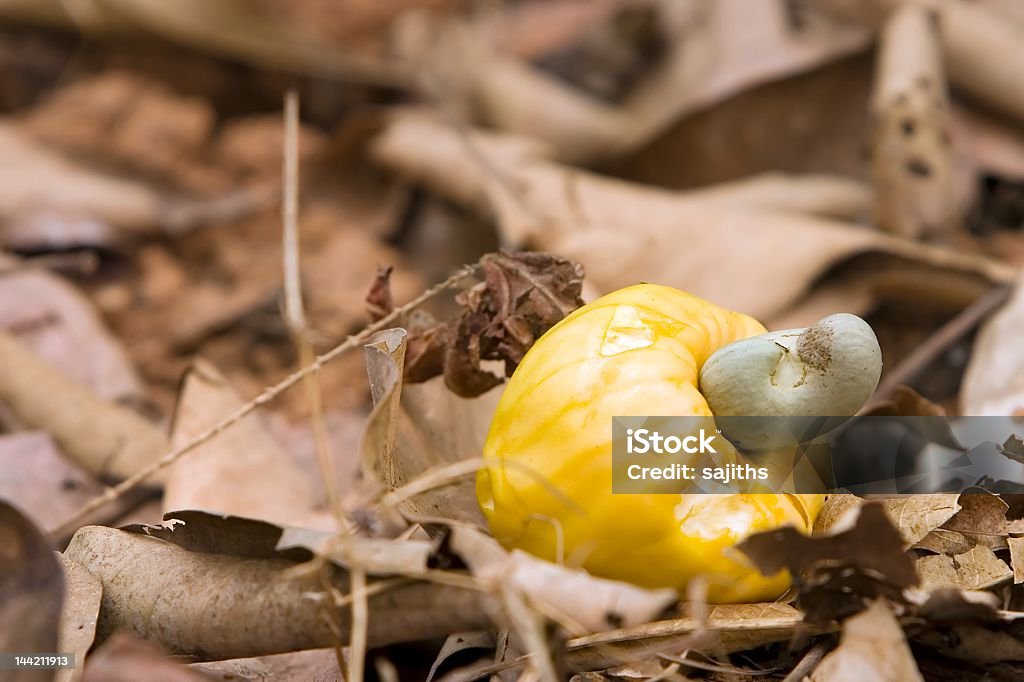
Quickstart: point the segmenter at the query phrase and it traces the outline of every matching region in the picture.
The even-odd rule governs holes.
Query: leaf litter
[[[517,3],[469,16],[459,2],[346,4],[344,10],[302,1],[261,13],[237,5],[161,7],[141,0],[103,0],[104,22],[55,4],[36,20],[87,28],[98,41],[69,74],[43,62],[30,89],[17,69],[0,79],[0,149],[0,245],[26,259],[0,271],[0,456],[0,494],[25,510],[0,514],[0,535],[9,539],[0,615],[38,649],[74,651],[87,665],[55,679],[342,679],[343,674],[464,679],[760,678],[792,672],[818,679],[977,679],[1021,673],[1021,502],[1012,494],[923,495],[870,500],[832,494],[809,539],[784,528],[751,537],[740,548],[762,571],[790,570],[795,590],[775,604],[707,605],[699,595],[642,589],[500,547],[488,534],[475,501],[473,479],[501,385],[536,339],[587,299],[638,280],[669,283],[784,327],[842,309],[874,317],[891,375],[913,385],[885,389],[885,414],[1018,414],[1020,352],[1013,332],[1020,287],[994,316],[989,307],[947,341],[941,326],[984,294],[1020,282],[1013,198],[993,195],[1021,174],[1020,102],[999,63],[1015,63],[1020,26],[998,20],[998,3],[947,3],[931,12],[879,2],[853,12],[842,2],[686,3]],[[297,226],[298,270],[282,268],[279,205],[283,161],[302,175]],[[266,68],[290,72],[306,108],[289,152],[276,108],[282,84]],[[0,0],[0,63],[32,63],[6,26],[34,10]],[[830,103],[844,112],[832,127],[806,118],[836,81],[850,85]],[[83,251],[97,254],[97,272],[50,272],[48,260]],[[300,295],[306,324],[296,328],[280,312],[281,292]],[[337,480],[327,483],[312,462],[325,433]],[[933,335],[945,345],[919,368],[910,349]],[[145,31],[153,45],[115,47],[106,37]],[[165,521],[116,529],[119,519],[144,517],[160,504]],[[743,133],[764,125],[766,111],[779,114],[770,141]],[[909,302],[915,313],[892,329],[884,316]],[[323,402],[288,388],[314,377]],[[327,509],[332,488],[342,491],[342,514]],[[1000,447],[1019,461],[1019,433]],[[55,567],[44,530],[64,551]],[[23,617],[27,595],[45,608]],[[212,26],[237,23],[233,41]],[[438,287],[424,286],[472,260]]]

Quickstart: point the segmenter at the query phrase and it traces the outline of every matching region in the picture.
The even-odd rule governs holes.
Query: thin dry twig
[[[862,412],[869,410],[878,402],[887,399],[898,385],[910,382],[935,361],[944,351],[970,331],[1007,300],[1010,294],[1010,288],[999,286],[981,297],[944,325],[909,355],[885,377],[876,390],[870,402],[863,408]]]
[[[810,649],[806,653],[800,661],[781,682],[802,682],[805,678],[809,677],[832,647],[832,642],[826,639],[817,643]]]
[[[407,313],[444,291],[458,284],[463,279],[477,271],[479,265],[471,264],[461,268],[450,277],[425,291],[407,304],[399,307],[383,318],[365,327],[358,333],[350,336],[330,350],[316,357],[314,361],[264,391],[258,396],[199,435],[116,485],[107,489],[84,505],[51,533],[51,537],[59,537],[69,532],[81,521],[97,509],[117,499],[172,463],[235,424],[258,408],[271,402],[284,392],[309,375],[319,372],[322,367],[368,340],[373,334],[389,327]]]
[[[301,252],[298,225],[299,177],[299,99],[295,89],[286,92],[284,104],[285,132],[284,132],[282,217],[283,233],[284,304],[286,322],[297,347],[300,367],[308,365],[315,359],[315,351],[312,344],[304,310],[301,282],[300,256]],[[352,528],[346,518],[337,489],[336,479],[325,420],[323,415],[322,396],[318,373],[307,375],[304,381],[310,411],[315,450],[329,506],[340,529]]]
[[[366,573],[362,568],[350,567],[350,584],[353,600],[351,608],[352,620],[352,628],[349,643],[349,656],[348,679],[354,681],[363,679],[367,641],[369,614],[366,577]]]

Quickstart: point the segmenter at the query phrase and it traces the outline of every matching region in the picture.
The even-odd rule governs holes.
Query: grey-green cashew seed
[[[877,387],[881,371],[881,353],[875,334],[867,323],[856,315],[841,313],[826,317],[810,327],[773,332],[738,341],[720,349],[705,362],[700,373],[700,389],[716,417],[745,417],[741,419],[726,419],[719,423],[724,435],[741,449],[765,449],[785,446],[808,440],[839,425],[844,419],[817,420],[818,417],[850,417],[860,409]]]

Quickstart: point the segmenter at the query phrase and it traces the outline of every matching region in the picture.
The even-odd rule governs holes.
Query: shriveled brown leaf
[[[564,258],[544,253],[486,254],[480,261],[484,282],[461,294],[458,299],[465,309],[451,331],[452,341],[446,352],[444,363],[446,385],[461,397],[475,397],[485,393],[501,382],[501,378],[481,368],[480,361],[499,360],[504,362],[506,376],[510,376],[534,341],[555,324],[583,303],[581,298],[583,270],[580,265]]]
[[[252,415],[201,445],[186,457],[180,458],[167,469],[163,501],[164,510],[202,509],[281,523],[300,523],[309,521],[318,502],[313,496],[309,480],[288,452],[279,446],[262,424],[258,415]],[[243,401],[219,371],[211,363],[198,360],[185,378],[172,428],[171,448],[178,448],[242,405]]]
[[[877,503],[869,503],[858,507],[852,528],[840,531],[834,526],[831,535],[807,537],[791,527],[755,534],[736,545],[765,575],[772,575],[785,568],[797,576],[821,562],[834,562],[854,566],[881,576],[896,586],[908,587],[916,583],[912,562],[903,551],[903,540],[883,506]],[[867,554],[862,549],[869,544],[874,549]]]
[[[424,382],[442,373],[448,387],[458,395],[468,398],[482,395],[502,382],[503,378],[480,366],[483,361],[503,361],[506,376],[510,376],[534,341],[548,329],[582,304],[582,267],[550,253],[491,253],[481,257],[480,264],[484,280],[455,298],[462,307],[459,315],[449,322],[426,321],[423,316],[410,321],[404,377],[407,382]],[[389,282],[390,270],[379,271],[367,296],[371,315],[382,316],[393,306]]]
[[[923,681],[901,627],[887,604],[882,601],[877,601],[861,614],[852,617],[845,621],[839,647],[825,658],[811,676],[812,682],[862,682],[869,679],[881,682],[909,682],[914,680]]]
[[[12,653],[55,652],[58,642],[58,625],[61,613],[64,585],[62,570],[48,541],[39,529],[16,509],[0,500],[0,579],[0,651]],[[28,668],[5,672],[5,680],[12,682],[37,682],[54,679],[55,670],[40,671]]]

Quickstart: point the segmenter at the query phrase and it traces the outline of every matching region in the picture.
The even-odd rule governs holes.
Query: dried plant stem
[[[60,537],[74,529],[76,525],[94,511],[117,499],[172,463],[235,424],[258,408],[271,402],[284,392],[306,377],[318,373],[321,368],[346,352],[359,346],[377,332],[389,327],[411,310],[457,284],[463,279],[477,271],[477,263],[462,268],[447,279],[428,289],[405,305],[399,307],[380,320],[367,326],[360,332],[351,336],[325,353],[316,357],[314,361],[264,391],[258,396],[180,447],[166,454],[158,460],[92,499],[73,514],[50,534],[54,537]]]
[[[350,570],[350,589],[353,599],[351,608],[352,616],[352,627],[349,642],[349,655],[348,680],[353,681],[362,680],[365,663],[369,615],[366,574],[364,570],[353,566]]]
[[[822,660],[832,647],[832,642],[828,638],[819,642],[809,649],[802,659],[784,679],[783,682],[801,682],[810,675]]]
[[[285,299],[284,304],[286,322],[298,350],[299,366],[307,366],[315,360],[315,351],[311,342],[304,309],[301,284],[300,255],[301,251],[298,226],[299,180],[299,100],[295,89],[285,93],[284,108],[285,129],[284,136],[282,203],[282,245]],[[323,411],[321,391],[318,374],[310,374],[304,380],[314,439],[314,446],[329,507],[335,518],[339,529],[345,529],[351,526],[347,521],[337,490],[336,478]]]

